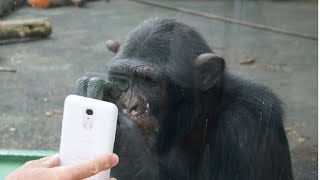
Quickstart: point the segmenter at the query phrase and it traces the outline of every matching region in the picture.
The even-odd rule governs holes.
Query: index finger
[[[119,159],[117,155],[112,153],[108,154],[105,154],[94,158],[90,160],[86,160],[75,164],[65,166],[61,166],[56,168],[54,168],[54,170],[59,179],[84,179],[92,176],[102,171],[107,170],[111,168],[116,165],[119,161]]]

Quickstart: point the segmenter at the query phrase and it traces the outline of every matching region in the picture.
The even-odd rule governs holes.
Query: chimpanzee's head
[[[120,44],[114,41],[107,41],[107,47],[116,54],[108,66],[108,70],[110,81],[114,82],[123,92],[117,103],[119,109],[138,125],[142,134],[151,147],[162,148],[176,142],[182,138],[191,130],[195,120],[201,110],[201,102],[205,94],[220,83],[220,77],[223,73],[224,67],[224,60],[214,54],[199,33],[193,30],[192,28],[173,19],[167,18],[154,18],[143,22],[130,32],[124,41]]]

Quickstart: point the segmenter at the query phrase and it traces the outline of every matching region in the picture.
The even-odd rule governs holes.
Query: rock
[[[16,130],[16,128],[12,127],[10,127],[9,130],[11,132],[15,132]]]
[[[9,72],[16,73],[17,70],[12,68],[6,67],[4,67],[0,66],[0,72]]]
[[[266,64],[266,68],[268,71],[275,72],[289,72],[291,70],[287,65],[275,64],[268,64],[267,66]]]
[[[47,117],[53,116],[52,115],[52,113],[51,112],[47,112],[45,113]]]
[[[240,58],[239,63],[242,64],[251,64],[255,62],[255,59],[247,56],[243,56],[245,57]]]
[[[299,139],[298,137],[298,142],[302,143],[303,142],[305,141],[305,138],[301,137]]]
[[[29,19],[15,20],[1,21],[0,24],[0,40],[16,39],[21,38],[19,39],[28,38],[44,38],[49,37],[52,31],[52,26],[50,21],[46,18],[38,18],[36,19]]]
[[[55,114],[63,114],[62,110],[58,109],[53,109],[52,113]]]

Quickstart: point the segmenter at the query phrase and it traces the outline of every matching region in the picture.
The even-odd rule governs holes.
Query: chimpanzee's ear
[[[111,52],[116,53],[117,53],[120,46],[120,43],[117,41],[111,40],[107,40],[105,43],[106,46]]]
[[[200,83],[200,86],[201,90],[206,91],[216,85],[216,83],[220,82],[220,80],[224,71],[225,64],[224,59],[212,53],[206,53],[198,56],[195,60],[196,71],[198,76],[197,75],[197,79]]]

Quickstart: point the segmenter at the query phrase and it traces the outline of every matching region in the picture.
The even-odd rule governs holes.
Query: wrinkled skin
[[[287,180],[292,180],[291,163],[287,139],[283,127],[281,102],[269,89],[263,86],[237,77],[225,71],[225,63],[223,59],[214,54],[199,33],[188,26],[169,18],[155,18],[144,22],[130,32],[122,43],[110,40],[105,43],[108,49],[116,54],[102,76],[108,75],[108,79],[97,75],[88,75],[79,79],[76,84],[76,94],[115,103],[119,110],[118,123],[114,151],[120,158],[120,162],[111,172],[111,176],[121,180],[139,179],[143,178],[153,180],[161,179],[184,180],[212,179],[219,180],[232,180],[236,179],[251,180],[259,179],[264,180],[276,179]]]

